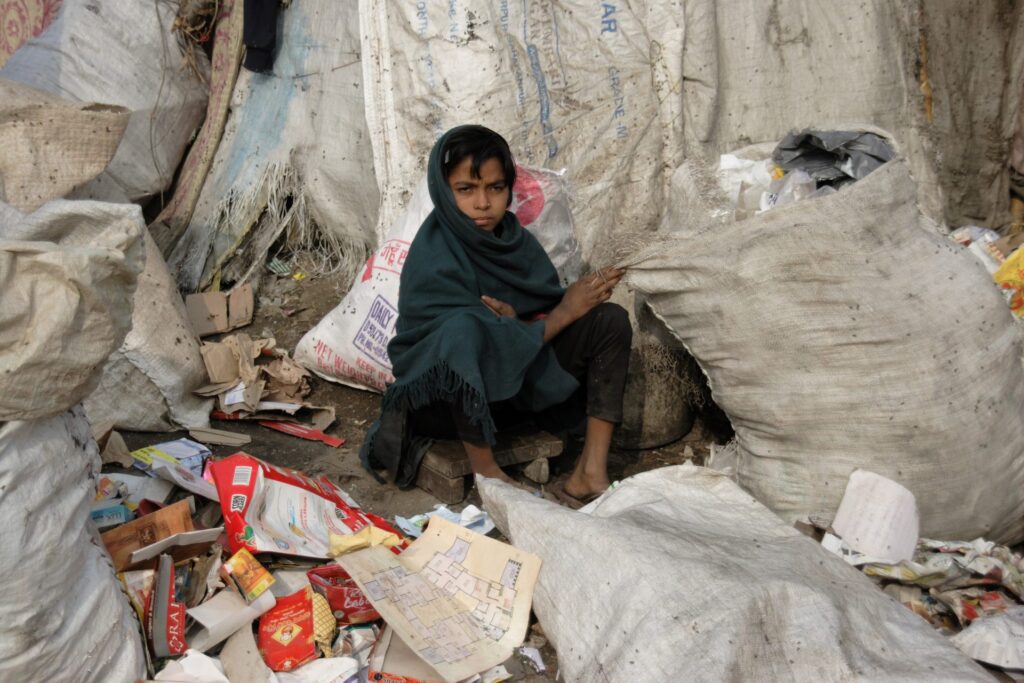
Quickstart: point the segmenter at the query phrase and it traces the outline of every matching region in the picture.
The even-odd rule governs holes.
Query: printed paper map
[[[425,532],[400,556],[378,546],[342,556],[337,561],[352,577],[384,619],[409,647],[428,663],[447,681],[458,681],[500,664],[512,655],[515,647],[521,645],[526,633],[534,588],[541,564],[539,557],[468,530],[441,518],[434,518]]]

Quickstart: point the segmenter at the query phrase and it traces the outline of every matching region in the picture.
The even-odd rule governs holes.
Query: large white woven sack
[[[653,470],[631,478],[587,508],[590,514],[569,510],[494,479],[477,480],[485,508],[516,547],[540,556],[543,562],[532,604],[545,633],[557,650],[560,672],[569,683],[656,681],[985,681],[990,676],[950,644],[926,622],[877,589],[866,576],[780,520],[721,473],[686,465]]]
[[[79,408],[42,420],[9,422],[0,426],[0,532],[0,567],[6,587],[0,593],[0,681],[46,681],[54,683],[129,683],[145,677],[146,665],[138,622],[116,577],[111,560],[91,524],[90,511],[95,495],[100,458],[86,418]]]
[[[66,99],[123,106],[132,113],[114,157],[103,174],[77,192],[78,197],[120,202],[135,202],[168,188],[193,133],[202,120],[207,98],[207,86],[189,70],[171,31],[178,4],[174,3],[113,0],[64,0],[57,17],[44,32],[18,49],[0,69],[0,77],[29,85]],[[201,52],[197,66],[205,75],[209,67]]]
[[[301,339],[295,350],[295,359],[323,378],[359,388],[380,392],[394,380],[386,346],[394,335],[397,317],[400,276],[410,246],[421,225],[433,209],[425,176],[416,187],[404,213],[391,227],[386,239],[358,273],[344,299]],[[581,275],[580,253],[576,239],[569,199],[569,190],[563,174],[519,166],[510,209],[546,250],[565,287]]]
[[[86,201],[55,200],[27,216],[0,202],[0,407],[0,421],[33,419],[60,414],[79,402],[95,388],[107,357],[121,344],[131,326],[133,293],[145,258],[142,236],[144,228],[140,206]]]
[[[831,196],[797,202],[733,224],[712,223],[679,232],[627,259],[629,285],[644,293],[654,312],[667,323],[706,372],[715,401],[727,412],[736,430],[738,482],[788,522],[812,514],[830,515],[836,511],[850,473],[860,467],[897,481],[915,493],[921,511],[921,535],[937,538],[985,538],[1004,543],[1024,539],[1024,423],[1020,418],[1024,389],[1020,335],[1007,307],[983,266],[960,246],[936,234],[917,208],[915,184],[904,161],[896,160]]]
[[[168,431],[208,426],[212,400],[199,398],[192,392],[208,382],[205,365],[199,349],[199,342],[189,323],[183,302],[159,250],[147,230],[143,234],[146,254],[145,270],[139,275],[132,312],[132,326],[120,348],[109,356],[97,388],[83,403],[92,424],[110,424],[119,429],[139,431]]]
[[[1015,48],[1024,25],[1024,8],[998,0],[911,3],[865,0],[854,8],[841,0],[686,0],[682,9],[686,30],[682,85],[684,149],[686,157],[713,156],[753,143],[776,142],[794,128],[838,129],[856,121],[890,129],[900,140],[919,184],[919,197],[927,213],[944,216],[949,224],[999,224],[1008,202],[1008,150],[1024,80],[1024,50]]]
[[[366,116],[382,200],[377,235],[381,242],[405,205],[406,193],[425,172],[425,161],[436,137],[455,124],[482,123],[506,137],[520,164],[565,170],[577,195],[574,208],[584,260],[606,265],[614,246],[610,236],[655,229],[666,180],[664,169],[676,166],[681,126],[682,11],[676,2],[597,3],[581,0],[510,2],[503,0],[462,0],[456,3],[359,0],[362,54],[366,88]]]
[[[364,111],[361,76],[358,9],[354,0],[302,0],[282,10],[272,73],[241,72],[234,90],[231,113],[189,225],[168,255],[168,263],[183,292],[208,286],[219,274],[225,283],[249,280],[255,270],[263,267],[268,249],[285,233],[294,245],[313,247],[350,273],[355,271],[377,242],[372,229],[377,219],[378,193]]]

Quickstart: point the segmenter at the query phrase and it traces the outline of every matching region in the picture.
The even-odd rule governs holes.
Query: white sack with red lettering
[[[358,388],[382,392],[393,379],[386,346],[395,332],[398,304],[399,279],[409,246],[423,222],[433,208],[424,178],[413,193],[404,214],[393,223],[387,237],[361,270],[344,299],[301,339],[295,350],[294,358],[321,377]],[[581,272],[581,260],[573,225],[566,180],[562,173],[518,166],[511,209],[546,250],[565,285],[575,280]]]

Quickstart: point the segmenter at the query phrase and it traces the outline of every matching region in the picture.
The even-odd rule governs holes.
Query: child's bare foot
[[[517,482],[508,475],[495,463],[491,466],[473,467],[474,474],[490,478],[495,478],[510,484],[517,484]]]

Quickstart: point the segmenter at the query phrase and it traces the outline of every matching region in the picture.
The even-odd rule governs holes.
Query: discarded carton
[[[380,614],[376,611],[355,582],[341,566],[334,564],[328,564],[308,571],[307,575],[312,589],[325,597],[339,625],[351,625],[368,623],[380,619]]]
[[[160,555],[155,585],[151,595],[147,623],[152,651],[155,657],[161,658],[183,654],[187,648],[185,637],[186,606],[175,600],[175,575],[174,560],[168,555]]]
[[[251,438],[249,435],[223,430],[211,428],[189,429],[189,435],[194,439],[203,443],[236,447],[242,446],[251,443]]]
[[[228,292],[210,292],[188,295],[185,300],[185,304],[189,319],[196,334],[201,337],[222,333],[248,325],[252,322],[254,307],[253,287],[249,282],[234,288]]]
[[[241,548],[223,564],[221,571],[226,580],[231,583],[250,604],[255,600],[275,582],[274,578],[246,548]]]
[[[115,571],[120,572],[136,568],[131,561],[132,553],[176,534],[193,530],[190,504],[186,499],[104,533],[101,537],[113,560]]]
[[[237,453],[227,458],[213,463],[210,467],[218,490],[230,549],[234,552],[244,547],[253,553],[272,552],[279,554],[327,559],[331,533],[342,535],[351,534],[371,524],[388,526],[380,520],[373,521],[365,513],[350,506],[341,496],[337,487],[324,476],[314,480],[305,475],[287,468],[272,466],[244,453]]]

